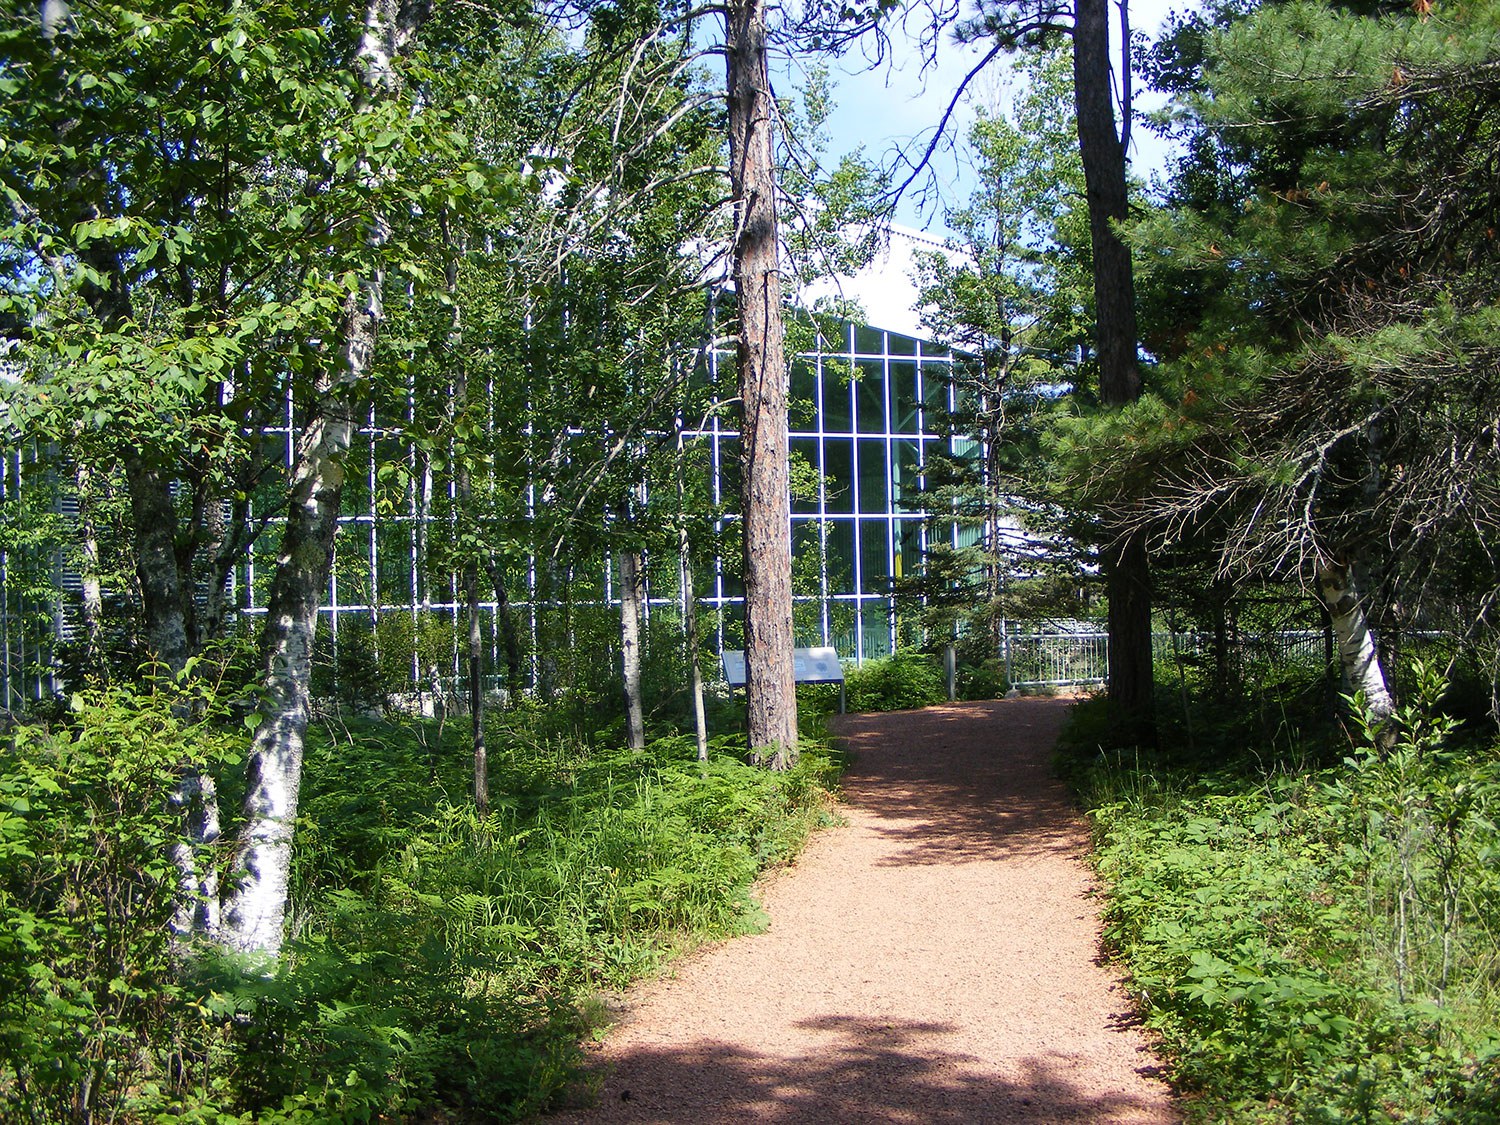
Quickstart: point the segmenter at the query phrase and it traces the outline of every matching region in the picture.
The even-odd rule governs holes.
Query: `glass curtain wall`
[[[799,479],[816,479],[816,487],[796,490],[792,506],[795,619],[798,644],[835,646],[842,656],[860,661],[883,656],[917,640],[915,623],[902,624],[894,595],[896,581],[920,568],[928,532],[922,500],[922,473],[933,443],[948,440],[935,433],[934,413],[951,409],[951,352],[917,338],[845,321],[834,338],[824,338],[794,361],[790,380],[792,459],[811,470]],[[709,605],[732,613],[744,592],[734,577],[739,564],[727,559],[717,568]],[[715,468],[739,459],[738,433],[717,427],[695,435],[714,443]]]
[[[951,406],[950,352],[910,336],[845,322],[794,361],[791,377],[791,452],[802,470],[792,509],[796,635],[800,645],[833,645],[846,659],[874,659],[919,639],[915,623],[902,623],[894,595],[895,582],[920,567],[928,532],[920,494],[923,469],[937,435],[934,413]],[[422,692],[458,674],[463,609],[456,577],[429,563],[457,503],[446,473],[435,477],[400,433],[416,419],[415,389],[400,420],[368,415],[350,451],[340,529],[319,642],[327,674],[342,679],[362,667],[385,683],[405,683]],[[531,682],[547,674],[538,650],[584,643],[576,631],[587,618],[596,636],[608,636],[615,603],[613,558],[602,557],[593,572],[552,575],[536,560],[505,575],[512,619],[521,630]],[[64,606],[77,583],[59,555],[26,562],[46,567],[64,599],[46,611],[20,605],[21,556],[0,548],[0,683],[5,705],[55,689],[51,645],[73,632]],[[698,581],[699,604],[721,645],[740,646],[741,559],[720,557]],[[702,428],[684,430],[683,441],[707,445],[714,500],[732,513],[738,506],[739,436],[727,414],[711,413]],[[232,579],[229,600],[249,628],[263,612],[280,539],[275,516]],[[650,609],[672,617],[679,599],[676,558],[648,559]],[[272,456],[291,465],[293,403],[288,395],[283,421],[263,431]],[[27,458],[11,450],[0,465],[0,501],[16,502]],[[566,586],[572,614],[557,637],[544,636],[552,589]],[[494,595],[483,600],[492,675],[503,662]],[[732,382],[732,356],[709,352],[708,377]],[[279,485],[272,480],[253,506],[264,513],[280,506]],[[406,469],[390,478],[379,469],[394,462]]]

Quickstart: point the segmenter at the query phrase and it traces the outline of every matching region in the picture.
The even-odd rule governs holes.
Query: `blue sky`
[[[941,117],[957,85],[988,47],[957,45],[948,34],[940,45],[936,67],[924,73],[914,39],[920,20],[914,15],[908,37],[898,23],[891,29],[892,59],[873,70],[867,68],[858,54],[832,64],[838,106],[829,124],[833,158],[862,145],[867,156],[880,160],[894,145],[925,140]],[[981,104],[1002,104],[1012,83],[1003,60],[998,59],[971,85],[966,104],[955,115],[959,138],[973,115],[972,100],[978,98]],[[950,205],[964,200],[973,179],[959,157],[950,152],[939,157],[935,163],[940,188]],[[1132,169],[1143,177],[1162,167],[1169,149],[1139,123],[1133,134]],[[1182,10],[1195,6],[1182,0],[1132,0],[1131,25],[1153,36],[1173,9]],[[897,221],[942,233],[941,207],[929,207],[926,216],[918,212],[915,199],[906,201]],[[784,71],[774,79],[782,94],[786,83],[798,84],[799,75]],[[1137,97],[1137,110],[1153,105],[1144,97]]]

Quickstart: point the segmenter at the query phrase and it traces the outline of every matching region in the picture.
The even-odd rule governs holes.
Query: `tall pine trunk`
[[[1108,407],[1122,407],[1140,398],[1141,380],[1137,362],[1137,331],[1131,257],[1113,225],[1127,218],[1128,201],[1124,147],[1117,129],[1112,100],[1107,0],[1075,0],[1074,53],[1075,104],[1081,161],[1084,169],[1090,225],[1101,401]],[[1150,573],[1145,541],[1139,533],[1103,531],[1109,539],[1100,553],[1108,600],[1109,666],[1108,695],[1116,738],[1125,744],[1152,744],[1155,739]]]
[[[735,209],[733,271],[738,309],[737,359],[742,403],[742,510],[744,523],[745,629],[749,748],[757,761],[777,770],[789,768],[797,753],[797,721],[794,677],[787,405],[788,371],[785,360],[773,145],[774,108],[768,74],[765,0],[731,0],[726,10],[726,44],[731,193]]]

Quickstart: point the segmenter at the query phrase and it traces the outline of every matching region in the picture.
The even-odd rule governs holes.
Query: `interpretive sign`
[[[836,649],[831,647],[794,648],[794,681],[800,684],[825,684],[836,683],[841,685],[840,711],[843,711],[843,692],[844,674]],[[743,650],[726,650],[722,652],[722,665],[725,678],[731,689],[743,689],[746,685],[745,655]]]

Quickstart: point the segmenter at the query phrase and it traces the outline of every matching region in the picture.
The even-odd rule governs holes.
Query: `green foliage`
[[[201,1011],[179,976],[180,959],[168,931],[177,879],[169,850],[182,832],[170,799],[184,771],[231,764],[239,740],[208,721],[190,721],[177,714],[188,705],[177,693],[136,694],[114,688],[74,696],[67,719],[49,726],[19,726],[0,749],[0,1102],[8,1101],[33,1121],[86,1121],[117,1112],[139,1119],[170,1110],[198,1082],[214,1085],[213,1075],[196,1071],[211,1039]]]
[[[901,651],[889,657],[866,661],[861,666],[845,668],[847,705],[850,711],[883,711],[913,709],[945,701],[947,696],[942,670],[930,656]]]
[[[661,739],[640,755],[588,747],[554,735],[531,713],[496,715],[490,733],[493,809],[481,819],[463,797],[469,765],[467,740],[434,723],[351,720],[312,731],[291,890],[294,940],[273,974],[174,946],[167,927],[175,906],[171,848],[182,829],[170,799],[184,766],[229,766],[242,737],[212,716],[192,722],[173,713],[178,696],[137,696],[118,688],[79,699],[65,723],[18,729],[0,759],[0,1099],[4,1121],[157,1120],[287,1122],[402,1120],[496,1121],[526,1118],[558,1099],[576,1077],[582,1008],[597,989],[623,985],[695,939],[755,929],[762,922],[749,890],[758,872],[789,857],[824,816],[833,766],[826,750],[807,745],[794,770],[778,775],[746,765],[721,739],[701,766],[691,738]]]
[[[1417,664],[1413,698],[1379,734],[1367,730],[1342,764],[1292,767],[1272,756],[1205,748],[1199,762],[1070,752],[1073,775],[1094,820],[1098,868],[1106,886],[1106,942],[1127,968],[1148,1025],[1160,1034],[1177,1082],[1195,1095],[1188,1104],[1190,1120],[1205,1122],[1493,1122],[1496,1109],[1493,1074],[1500,1035],[1500,997],[1491,981],[1500,950],[1491,926],[1500,890],[1492,859],[1500,843],[1493,812],[1500,797],[1500,752],[1460,740],[1457,722],[1440,714],[1445,684],[1433,668]],[[1087,744],[1086,722],[1072,729],[1073,747]]]

